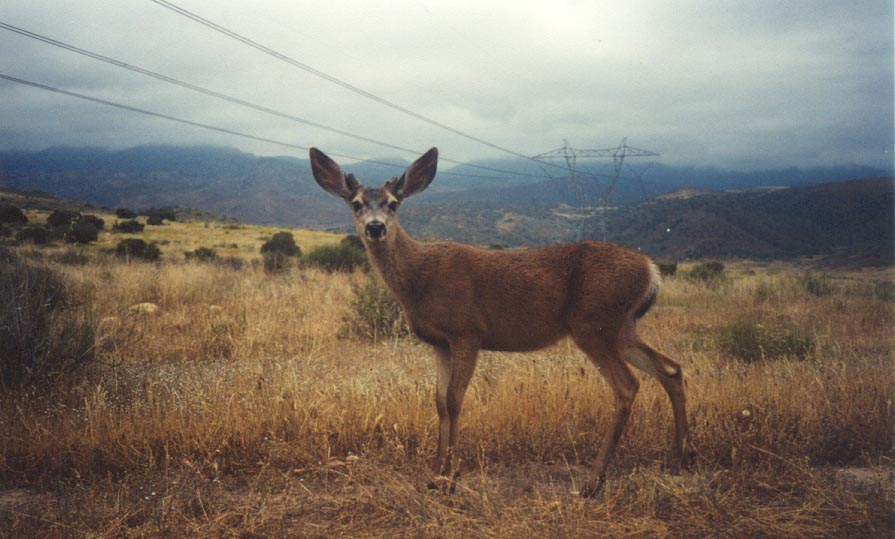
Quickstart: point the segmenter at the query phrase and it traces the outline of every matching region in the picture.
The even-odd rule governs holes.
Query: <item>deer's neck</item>
[[[383,242],[367,242],[367,250],[374,268],[386,284],[395,294],[403,305],[412,293],[413,286],[419,282],[418,275],[424,259],[421,245],[410,237],[399,224],[395,223],[393,227],[395,237],[391,241]]]

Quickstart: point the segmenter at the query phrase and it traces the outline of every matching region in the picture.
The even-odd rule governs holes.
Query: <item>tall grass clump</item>
[[[373,340],[386,339],[405,337],[410,334],[410,330],[404,318],[400,304],[393,296],[390,291],[375,279],[371,279],[363,284],[351,284],[351,298],[349,304],[349,310],[343,319],[343,325],[340,334],[344,336],[357,337]]]
[[[718,328],[715,341],[721,354],[746,362],[752,362],[762,360],[784,358],[808,359],[814,356],[815,348],[815,340],[813,334],[789,320],[779,319],[761,323],[750,317],[744,316],[727,325]]]
[[[831,295],[835,290],[835,286],[830,278],[824,275],[818,275],[812,272],[808,271],[799,275],[796,280],[801,289],[811,295],[818,297],[826,297]]]
[[[9,252],[0,252],[0,352],[0,389],[5,391],[26,385],[37,385],[75,370],[94,358],[95,327],[89,314],[77,304],[74,295],[60,276],[49,268],[24,261]]]
[[[302,265],[306,267],[316,267],[329,272],[342,271],[347,272],[351,272],[358,268],[368,269],[369,265],[365,251],[358,249],[350,243],[345,243],[338,245],[324,245],[316,247],[302,258]]]
[[[724,280],[724,266],[721,262],[711,261],[698,264],[686,271],[682,271],[681,275],[690,282],[699,283],[709,286],[717,286]]]

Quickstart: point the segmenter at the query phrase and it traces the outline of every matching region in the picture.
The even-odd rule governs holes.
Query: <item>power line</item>
[[[491,148],[523,159],[535,161],[533,157],[496,144],[470,134],[423,115],[326,73],[302,62],[259,43],[249,38],[200,16],[186,9],[165,0],[151,0],[151,1],[176,13],[262,52],[339,86],[411,117]],[[557,168],[565,168],[551,163],[543,163],[549,166]]]
[[[221,127],[185,119],[116,102],[70,91],[0,73],[0,78],[9,81],[55,93],[60,94],[103,105],[191,126],[248,139],[300,150],[308,151],[309,147],[245,133]],[[365,159],[354,156],[332,152],[328,152],[331,156],[397,168],[403,170],[407,166],[387,162]],[[442,175],[454,175],[494,179],[494,176],[479,176],[446,172],[441,172]]]
[[[122,68],[218,99],[222,100],[271,115],[307,125],[366,142],[416,155],[421,155],[422,151],[411,149],[381,141],[329,126],[290,114],[279,111],[241,99],[180,80],[69,44],[0,21],[0,28],[34,39],[53,46]],[[534,177],[541,177],[537,175],[463,162],[445,157],[440,157],[442,161],[505,174]]]

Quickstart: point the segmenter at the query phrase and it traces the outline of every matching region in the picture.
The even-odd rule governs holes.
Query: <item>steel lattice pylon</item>
[[[576,169],[577,158],[613,158],[613,174],[604,176],[610,180],[606,188],[598,188],[597,202],[601,240],[606,240],[606,202],[617,184],[626,157],[652,157],[661,155],[654,152],[633,147],[627,144],[627,138],[624,138],[617,147],[602,149],[576,149],[571,147],[567,140],[563,139],[563,146],[559,148],[533,156],[533,159],[545,160],[550,159],[563,159],[568,169],[570,186],[575,197],[577,206],[580,210],[584,204],[584,197],[578,181],[578,173]],[[578,227],[578,238],[580,242],[583,230],[584,219]],[[593,177],[593,174],[584,174]]]

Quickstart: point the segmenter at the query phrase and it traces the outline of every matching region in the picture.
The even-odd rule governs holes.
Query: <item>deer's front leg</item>
[[[448,388],[451,377],[451,364],[450,351],[443,348],[435,348],[436,358],[436,407],[439,419],[438,442],[438,447],[433,471],[436,476],[442,476],[450,472],[450,456],[448,452],[448,446],[450,438],[450,419],[447,402]],[[431,483],[429,488],[435,488],[435,484]]]
[[[459,471],[459,464],[454,462],[454,455],[458,440],[459,420],[466,391],[475,368],[479,347],[473,343],[460,343],[452,344],[450,351],[436,348],[437,366],[436,405],[439,417],[439,440],[435,473],[439,476],[447,478],[448,483],[445,490],[452,492],[455,487],[454,482]],[[433,482],[430,487],[438,488]]]

